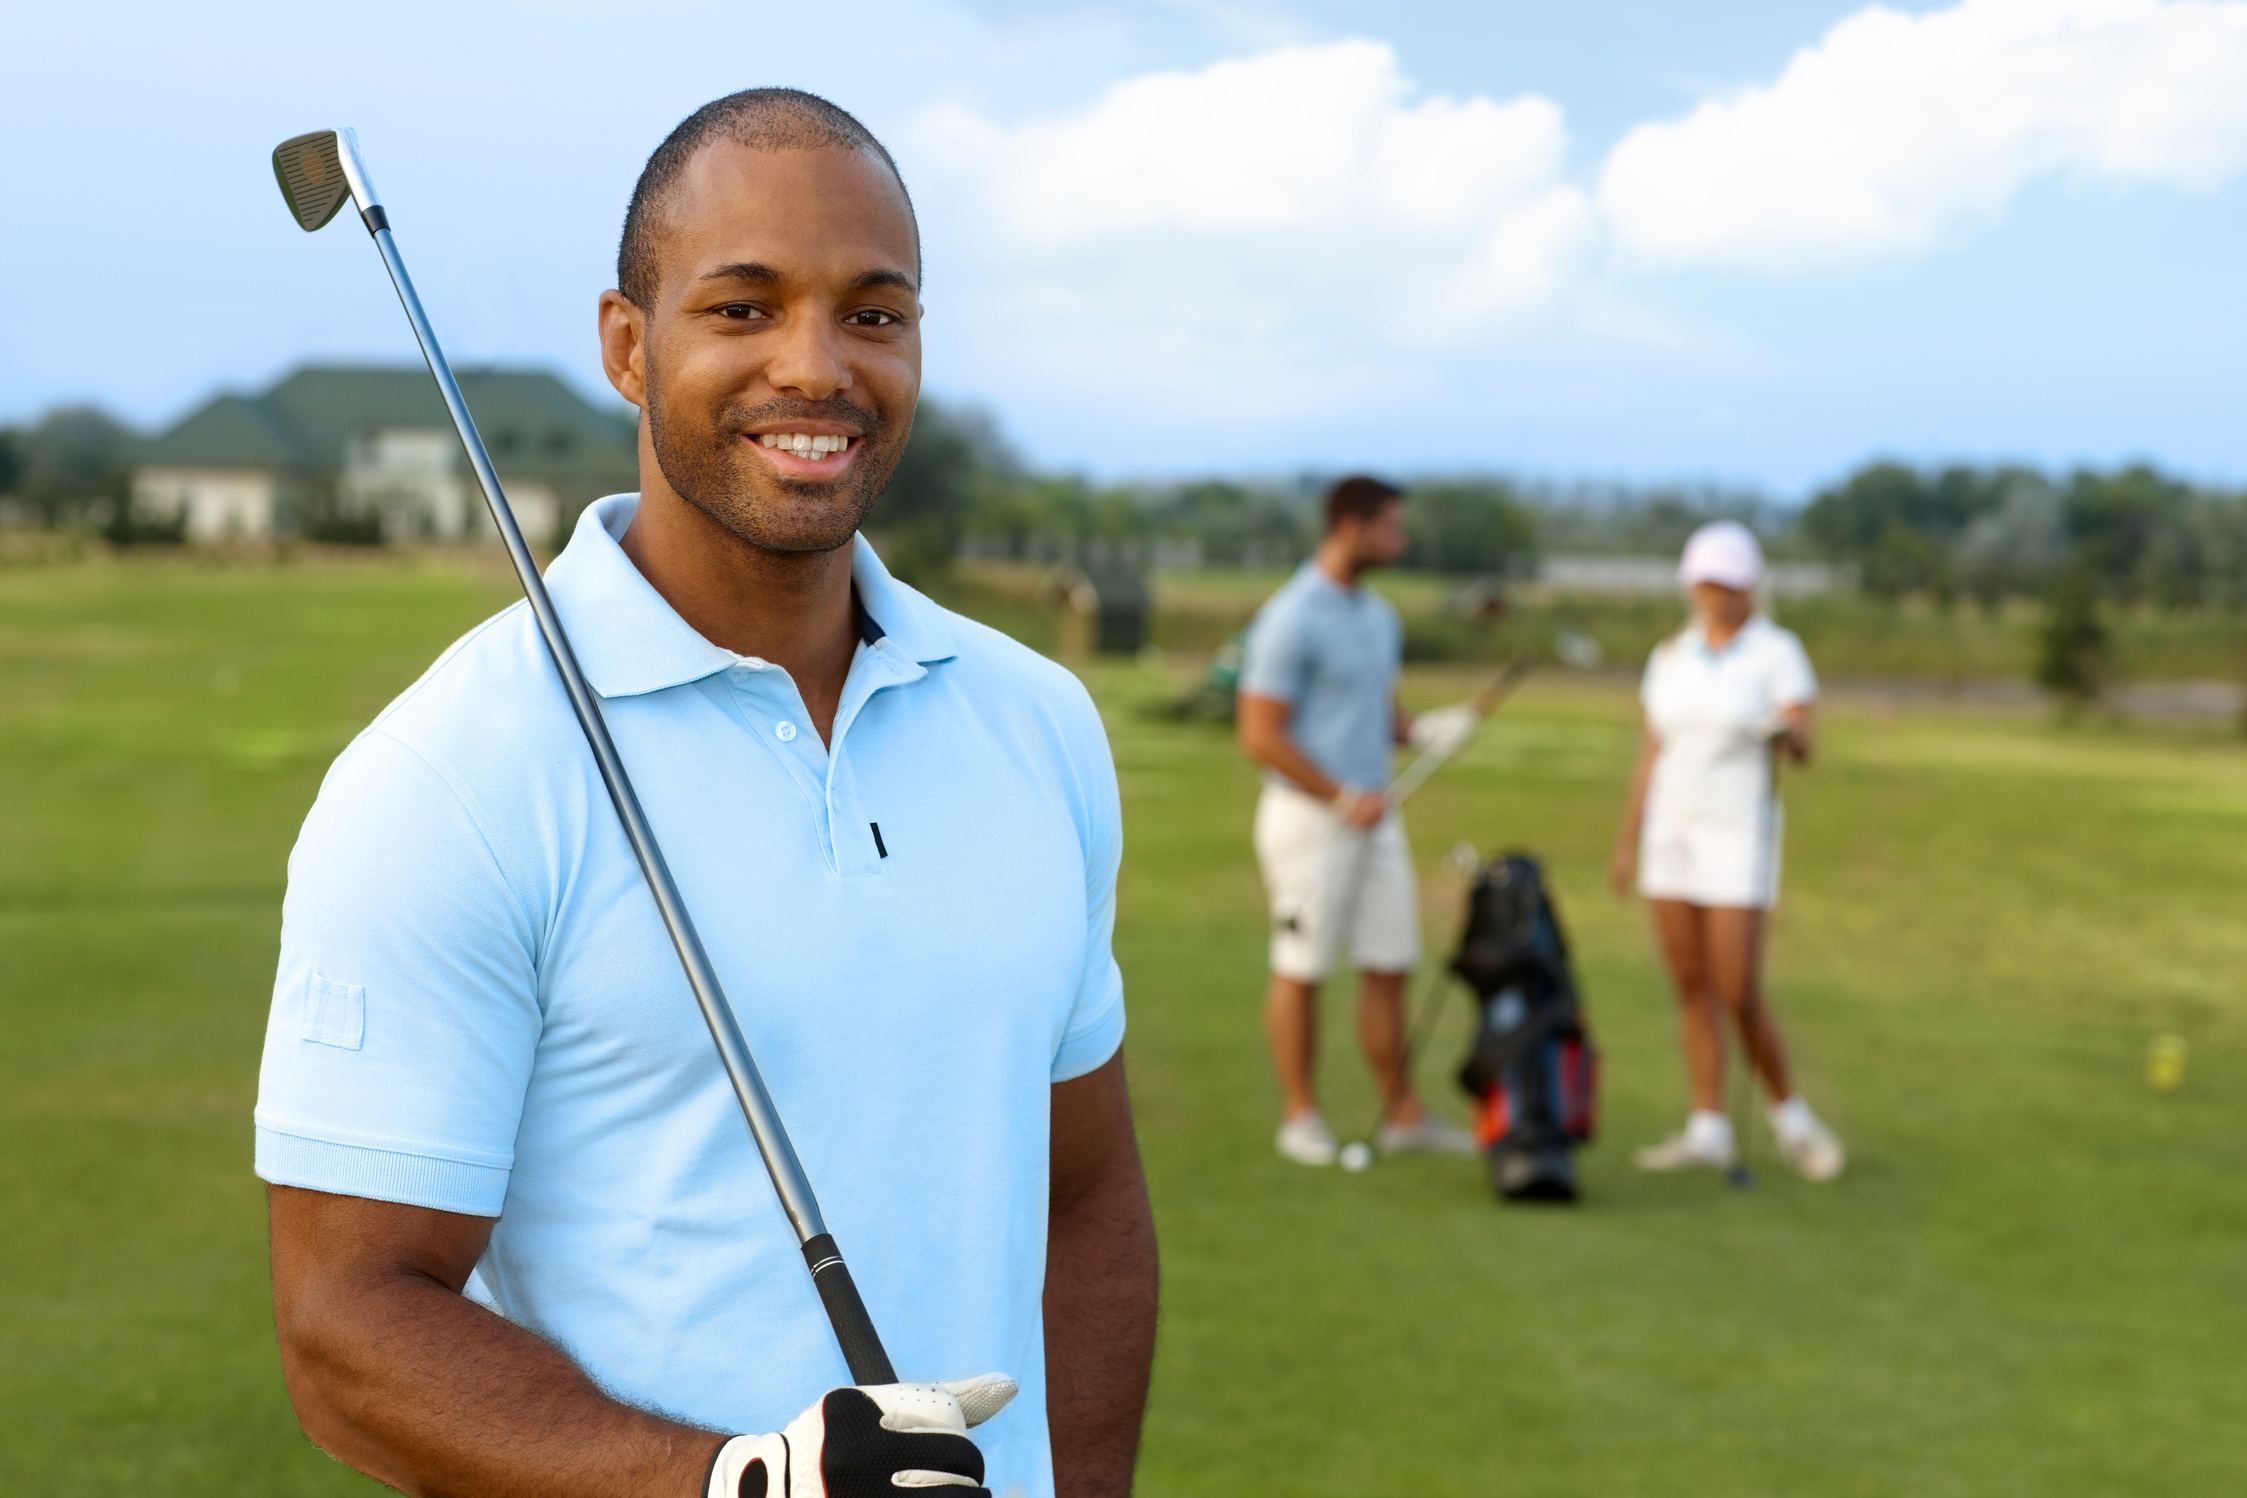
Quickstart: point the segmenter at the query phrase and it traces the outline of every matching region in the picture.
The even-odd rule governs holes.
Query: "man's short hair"
[[[1358,475],[1344,478],[1332,486],[1324,501],[1325,529],[1330,533],[1346,519],[1372,520],[1388,505],[1404,498],[1403,490],[1373,477]]]
[[[644,309],[653,305],[658,287],[656,247],[664,207],[685,167],[701,148],[720,137],[750,150],[840,149],[868,154],[879,160],[896,179],[914,227],[918,276],[918,228],[910,197],[894,160],[877,138],[853,115],[821,97],[793,88],[769,87],[739,91],[706,104],[683,120],[650,156],[634,188],[625,217],[617,259],[617,286],[626,298]]]

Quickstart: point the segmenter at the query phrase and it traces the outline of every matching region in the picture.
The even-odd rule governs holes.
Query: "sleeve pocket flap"
[[[363,986],[342,984],[315,973],[309,979],[305,1000],[300,1038],[305,1041],[352,1050],[361,1049],[364,1040],[365,991]]]

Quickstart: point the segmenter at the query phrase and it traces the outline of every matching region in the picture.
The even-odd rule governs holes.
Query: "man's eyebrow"
[[[913,280],[901,272],[894,270],[879,269],[867,271],[854,278],[850,284],[850,290],[864,290],[876,287],[895,287],[917,296],[918,289]]]
[[[784,278],[778,269],[762,262],[736,262],[716,267],[699,278],[704,282],[722,280],[746,281],[769,285],[779,284]],[[876,269],[863,272],[851,280],[848,290],[861,291],[877,287],[893,287],[917,296],[918,288],[912,278],[895,269]]]
[[[705,281],[716,280],[743,280],[771,284],[783,280],[780,272],[773,267],[759,262],[737,262],[718,267],[704,274],[700,279]]]

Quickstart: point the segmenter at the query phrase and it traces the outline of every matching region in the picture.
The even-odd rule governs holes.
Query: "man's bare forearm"
[[[1130,1122],[1119,1059],[1089,1077],[1056,1087],[1056,1181],[1050,1221],[1044,1311],[1049,1423],[1058,1498],[1125,1498],[1131,1487],[1153,1355],[1158,1303],[1158,1259],[1153,1220]],[[1074,1151],[1091,1170],[1067,1169],[1070,1140],[1097,1134],[1101,1145]],[[1074,1089],[1079,1107],[1061,1107],[1063,1096]]]
[[[720,1436],[609,1399],[561,1350],[458,1293],[490,1224],[446,1213],[272,1187],[276,1321],[288,1391],[307,1434],[330,1455],[410,1495],[475,1494],[498,1498],[696,1498]]]
[[[1237,700],[1237,738],[1245,754],[1258,765],[1278,772],[1301,790],[1323,801],[1332,801],[1343,788],[1320,770],[1286,730],[1291,706],[1284,702],[1243,692]]]

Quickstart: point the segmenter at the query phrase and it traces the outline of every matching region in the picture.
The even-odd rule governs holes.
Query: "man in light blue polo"
[[[1366,572],[1401,560],[1407,547],[1401,491],[1363,475],[1335,483],[1325,500],[1325,533],[1313,556],[1259,611],[1246,636],[1237,712],[1239,742],[1266,773],[1253,836],[1269,899],[1272,929],[1264,1024],[1283,1098],[1283,1117],[1274,1142],[1281,1156],[1309,1165],[1334,1164],[1338,1145],[1316,1101],[1315,1067],[1318,988],[1345,947],[1361,973],[1360,1037],[1386,1102],[1377,1142],[1384,1152],[1472,1153],[1472,1136],[1426,1110],[1408,1075],[1403,994],[1420,952],[1416,880],[1400,814],[1384,794],[1396,743],[1463,739],[1473,731],[1472,710],[1454,705],[1411,719],[1394,699],[1404,637],[1396,609],[1360,581]]]
[[[460,640],[336,761],[294,851],[256,1119],[258,1173],[269,1183],[277,1324],[292,1401],[315,1442],[405,1492],[802,1498],[931,1486],[958,1493],[1128,1493],[1153,1336],[1155,1251],[1121,1070],[1122,989],[1110,947],[1121,833],[1114,773],[1097,712],[1067,672],[893,580],[856,530],[901,454],[919,385],[919,245],[908,198],[887,155],[851,116],[803,93],[760,89],[706,105],[655,152],[635,192],[600,330],[609,377],[640,410],[641,491],[592,505],[547,579],[556,605],[877,1326],[906,1384],[855,1392],[666,937],[530,619],[517,605]]]

